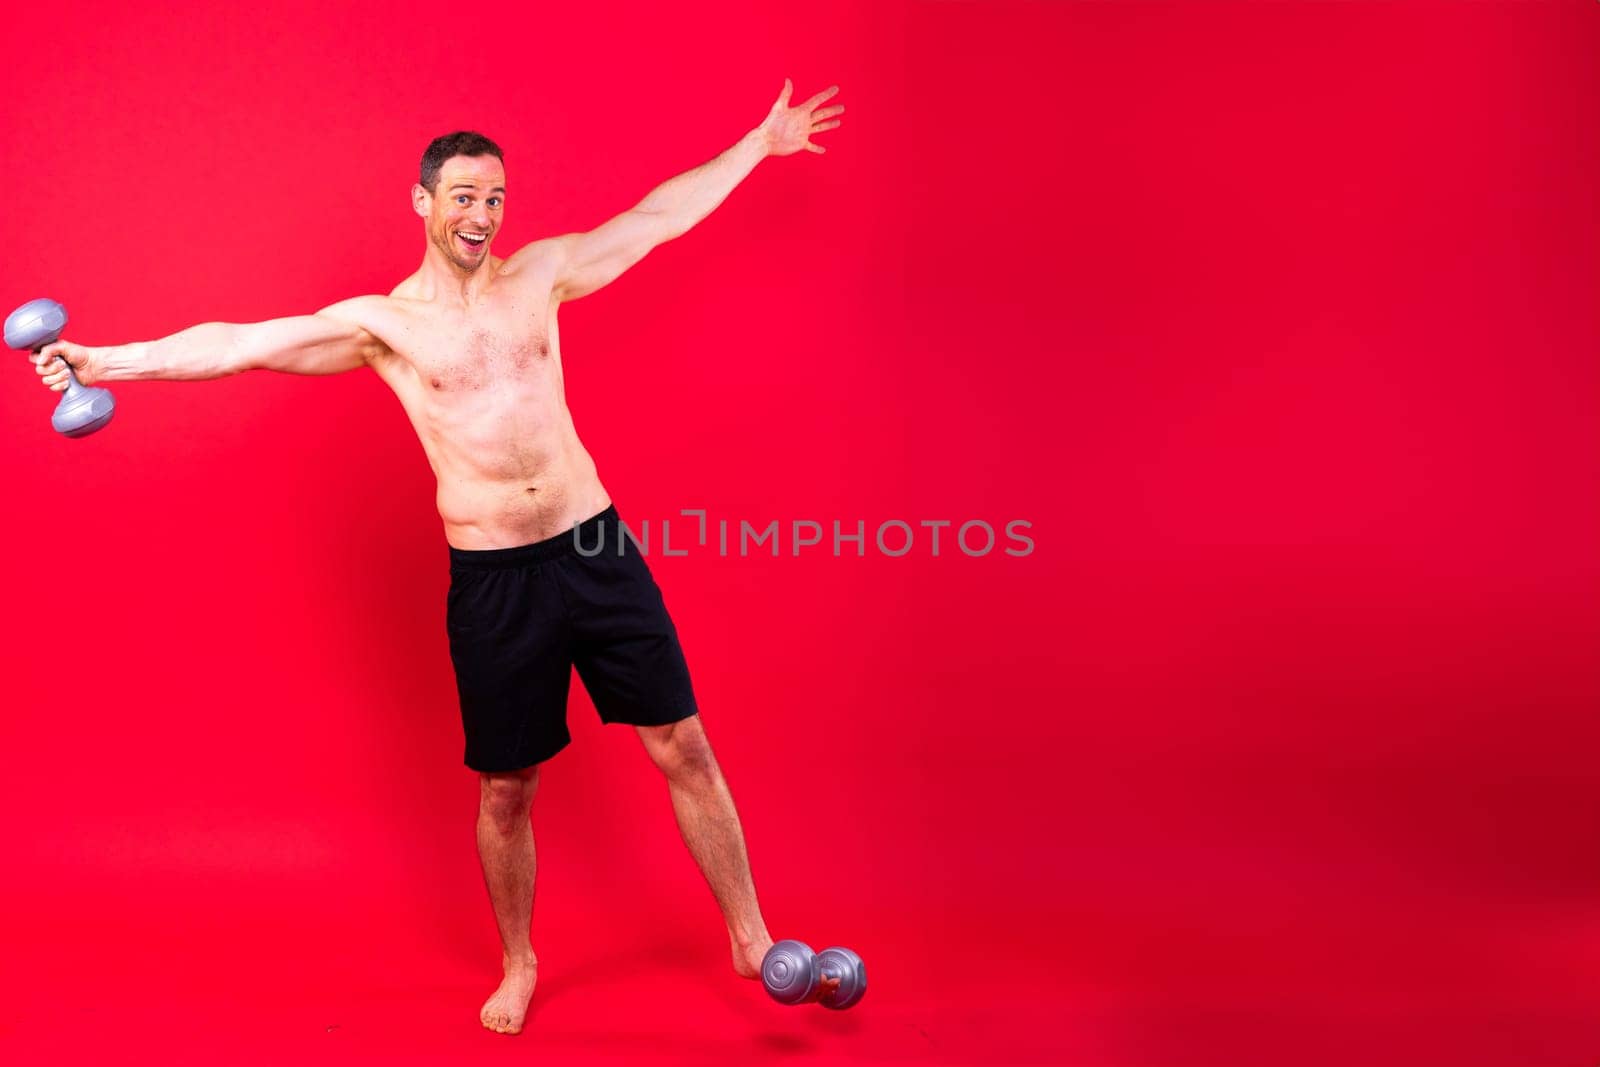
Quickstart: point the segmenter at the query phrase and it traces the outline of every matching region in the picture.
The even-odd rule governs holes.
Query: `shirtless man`
[[[737,810],[701,724],[676,633],[643,558],[620,534],[618,516],[576,431],[565,401],[557,317],[558,306],[604,287],[661,243],[682,235],[710,213],[765,157],[824,151],[809,136],[838,126],[842,106],[823,107],[835,86],[792,108],[789,81],[761,124],[718,157],[655,188],[636,206],[590,231],[536,240],[501,260],[489,248],[503,221],[506,185],[501,150],[481,135],[462,131],[431,142],[410,195],[428,240],[421,266],[386,295],[355,296],[308,315],[250,324],[205,323],[158,340],[98,348],[57,340],[34,356],[38,375],[55,391],[67,387],[66,361],[85,385],[124,380],[201,380],[258,368],[298,374],[330,374],[370,367],[400,398],[437,478],[437,504],[449,546],[451,581],[446,620],[466,739],[465,764],[481,774],[476,843],[502,941],[503,981],[480,1010],[481,1025],[503,1034],[521,1031],[538,974],[530,934],[536,863],[530,816],[540,764],[569,742],[564,712],[571,669],[575,664],[604,721],[631,723],[667,780],[678,825],[726,920],[735,972],[753,980],[772,941],[760,911]]]

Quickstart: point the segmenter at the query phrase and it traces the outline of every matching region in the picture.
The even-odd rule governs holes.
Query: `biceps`
[[[562,239],[564,255],[556,286],[559,299],[571,300],[588,294],[608,284],[647,255],[655,246],[675,236],[667,219],[662,215],[633,209],[618,215],[590,232],[569,235]]]
[[[241,360],[245,366],[288,373],[313,375],[332,374],[357,369],[365,363],[372,338],[361,327],[324,315],[319,314],[284,318],[239,326],[235,343],[241,348]]]

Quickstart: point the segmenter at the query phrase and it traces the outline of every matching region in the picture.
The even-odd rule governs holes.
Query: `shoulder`
[[[345,299],[320,309],[315,313],[318,317],[339,322],[361,335],[365,357],[368,362],[386,353],[388,346],[384,339],[397,309],[397,302],[392,297],[370,294]]]
[[[373,294],[354,297],[342,300],[318,310],[316,314],[349,322],[355,325],[367,327],[370,320],[389,311],[393,302],[390,297]]]
[[[500,271],[504,274],[528,277],[553,278],[568,255],[569,235],[544,238],[530,242],[519,249],[504,261]]]

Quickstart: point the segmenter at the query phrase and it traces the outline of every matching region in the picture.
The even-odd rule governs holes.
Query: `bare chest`
[[[421,393],[441,402],[541,386],[557,373],[558,356],[547,315],[528,313],[523,309],[521,313],[498,310],[480,311],[470,315],[443,312],[435,316],[409,315],[408,327],[390,347],[397,358],[409,368]]]

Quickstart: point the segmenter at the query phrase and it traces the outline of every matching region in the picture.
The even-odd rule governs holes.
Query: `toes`
[[[480,1011],[480,1022],[486,1028],[498,1033],[512,1035],[522,1032],[524,1025],[525,1011],[520,1013],[515,1010],[518,1006],[515,998],[503,987],[485,1002]]]

